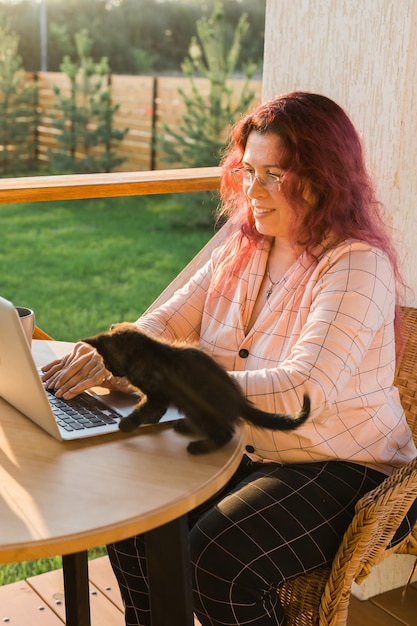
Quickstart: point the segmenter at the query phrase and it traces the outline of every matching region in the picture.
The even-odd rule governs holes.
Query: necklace
[[[273,291],[274,286],[275,286],[281,281],[279,280],[275,282],[271,279],[271,278],[269,270],[269,267],[267,267],[267,275],[270,283],[268,288],[266,292],[266,299],[269,300],[269,298],[271,295]]]

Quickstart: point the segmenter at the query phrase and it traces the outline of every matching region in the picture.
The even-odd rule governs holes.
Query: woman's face
[[[267,236],[285,238],[289,239],[289,227],[293,211],[281,190],[281,186],[285,184],[285,173],[280,167],[278,161],[280,153],[280,138],[275,134],[261,134],[253,130],[248,137],[242,161],[242,166],[248,180],[243,182],[243,189],[250,203],[258,232]],[[274,181],[275,176],[280,176],[282,182]]]

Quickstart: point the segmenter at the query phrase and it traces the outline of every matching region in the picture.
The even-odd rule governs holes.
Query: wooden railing
[[[76,199],[161,194],[215,190],[219,188],[221,167],[208,168],[197,168],[131,172],[122,172],[102,174],[87,174],[10,178],[0,180],[0,204],[24,202],[32,202],[56,200],[72,200]]]

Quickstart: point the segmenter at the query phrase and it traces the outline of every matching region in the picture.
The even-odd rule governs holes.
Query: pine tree
[[[91,172],[110,172],[126,159],[117,157],[114,147],[117,142],[123,139],[128,129],[118,130],[113,127],[113,118],[120,106],[111,104],[110,73],[107,58],[103,57],[99,63],[95,63],[90,55],[93,42],[89,36],[87,30],[83,29],[74,36],[78,58],[77,62],[73,62],[68,55],[65,56],[60,69],[68,77],[70,85],[70,96],[62,95],[61,89],[55,85],[54,90],[60,112],[55,118],[55,127],[60,131],[57,139],[58,147],[50,152],[51,167],[59,171],[86,173]]]
[[[27,82],[21,59],[18,53],[19,36],[11,30],[9,21],[0,15],[0,170],[1,174],[14,175],[26,172],[35,167],[36,154],[37,94],[36,86]]]
[[[218,165],[222,150],[226,142],[230,126],[242,112],[247,111],[255,95],[250,86],[250,81],[256,69],[256,65],[251,63],[244,67],[245,79],[237,101],[233,91],[228,85],[228,81],[236,70],[242,48],[242,41],[248,31],[249,25],[247,14],[242,14],[235,30],[231,47],[227,51],[225,40],[225,19],[224,8],[221,0],[215,0],[211,18],[204,17],[197,21],[197,35],[192,38],[189,48],[189,55],[182,64],[182,71],[190,82],[191,92],[188,96],[182,88],[177,89],[187,109],[178,131],[164,124],[164,135],[161,139],[162,147],[166,155],[165,161],[179,165],[196,167]],[[200,93],[195,81],[196,76],[203,76],[209,80],[209,96]]]

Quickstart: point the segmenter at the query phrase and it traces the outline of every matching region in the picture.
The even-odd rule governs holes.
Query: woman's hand
[[[71,353],[50,363],[42,368],[43,373],[42,378],[47,389],[54,389],[57,397],[62,397],[65,399],[70,399],[93,386],[100,386],[127,392],[136,390],[125,379],[114,377],[105,367],[102,359],[95,349],[86,343],[78,342],[74,347]]]

